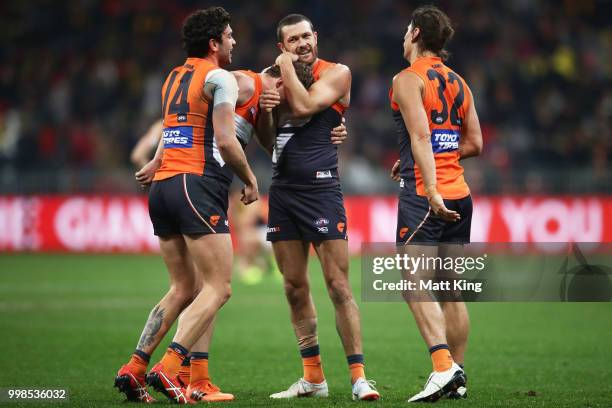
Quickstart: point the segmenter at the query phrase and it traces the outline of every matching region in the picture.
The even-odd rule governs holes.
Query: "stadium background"
[[[179,34],[182,21],[190,11],[214,4],[192,1],[41,1],[0,3],[0,298],[1,361],[0,387],[63,387],[71,390],[73,404],[85,406],[120,401],[110,388],[114,372],[131,350],[150,308],[163,292],[166,279],[162,261],[155,255],[91,255],[106,252],[150,252],[156,250],[142,193],[134,181],[128,152],[160,113],[160,85],[171,68],[184,60]],[[589,0],[495,2],[475,0],[434,2],[450,14],[456,28],[449,64],[464,76],[473,91],[482,125],[485,147],[482,157],[465,161],[466,175],[476,201],[475,241],[612,241],[612,83],[610,2]],[[349,214],[353,283],[359,293],[359,242],[392,240],[395,223],[395,185],[387,176],[398,152],[387,97],[392,76],[407,65],[401,56],[402,40],[411,11],[421,2],[381,1],[317,2],[273,1],[216,3],[230,11],[237,44],[231,69],[263,69],[276,57],[275,23],[290,11],[310,16],[319,34],[319,53],[323,58],[347,64],[353,72],[352,105],[346,116],[350,139],[340,148],[341,173]],[[473,391],[470,405],[610,406],[612,387],[602,376],[609,371],[612,312],[608,304],[471,304],[474,327],[467,364]],[[265,396],[297,378],[299,368],[280,283],[271,277],[255,287],[236,282],[235,295],[221,315],[211,353],[214,376],[247,406],[267,405]],[[428,365],[421,341],[404,306],[362,303],[365,347],[370,369],[388,402],[397,403],[424,383]],[[312,265],[313,288],[320,311],[321,340],[335,405],[347,403],[345,370],[329,304],[317,264]],[[265,193],[271,176],[269,159],[252,144],[247,153]],[[251,358],[263,350],[274,350],[263,362]]]

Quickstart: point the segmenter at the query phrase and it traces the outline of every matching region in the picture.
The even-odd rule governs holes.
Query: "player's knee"
[[[231,285],[230,283],[226,283],[217,288],[216,293],[218,298],[219,306],[220,307],[224,305],[230,298],[232,294],[232,290]]]
[[[309,294],[309,289],[308,284],[303,282],[297,281],[285,281],[285,293],[288,301],[291,306],[298,306],[306,302],[308,298]]]
[[[170,294],[174,300],[184,306],[185,306],[192,302],[194,298],[193,288],[186,285],[178,285],[176,284],[171,286],[170,290]]]

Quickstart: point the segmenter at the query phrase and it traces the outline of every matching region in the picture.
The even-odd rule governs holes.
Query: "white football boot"
[[[453,363],[450,369],[442,372],[432,372],[429,377],[425,385],[423,390],[409,399],[408,402],[434,402],[452,391],[456,391],[459,387],[463,387],[467,384],[463,370],[455,363]]]
[[[290,386],[287,390],[272,394],[269,398],[280,399],[284,399],[302,397],[328,397],[329,394],[326,380],[319,384],[311,383],[301,378],[299,380]]]
[[[369,381],[360,376],[352,386],[352,396],[353,400],[369,401],[378,400],[380,396],[379,392],[374,388],[375,382],[373,381]]]

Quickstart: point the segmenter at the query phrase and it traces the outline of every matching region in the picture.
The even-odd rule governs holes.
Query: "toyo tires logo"
[[[438,153],[454,151],[458,149],[460,137],[460,133],[454,130],[446,129],[433,129],[431,136],[431,140],[433,151],[434,153]]]
[[[163,136],[164,148],[188,148],[192,147],[193,143],[193,127],[187,126],[181,126],[177,127],[165,128],[163,131]]]

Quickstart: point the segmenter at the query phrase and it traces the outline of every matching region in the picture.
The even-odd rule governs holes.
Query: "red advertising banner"
[[[153,252],[158,250],[157,238],[153,234],[145,197],[136,196],[0,196],[0,252],[22,251],[93,252]],[[473,242],[553,242],[612,242],[612,197],[587,196],[583,197],[534,197],[502,196],[498,197],[479,197],[475,199],[471,238]],[[394,242],[397,212],[397,198],[389,196],[356,196],[345,198],[348,220],[349,244],[352,253],[357,253],[362,242]]]

